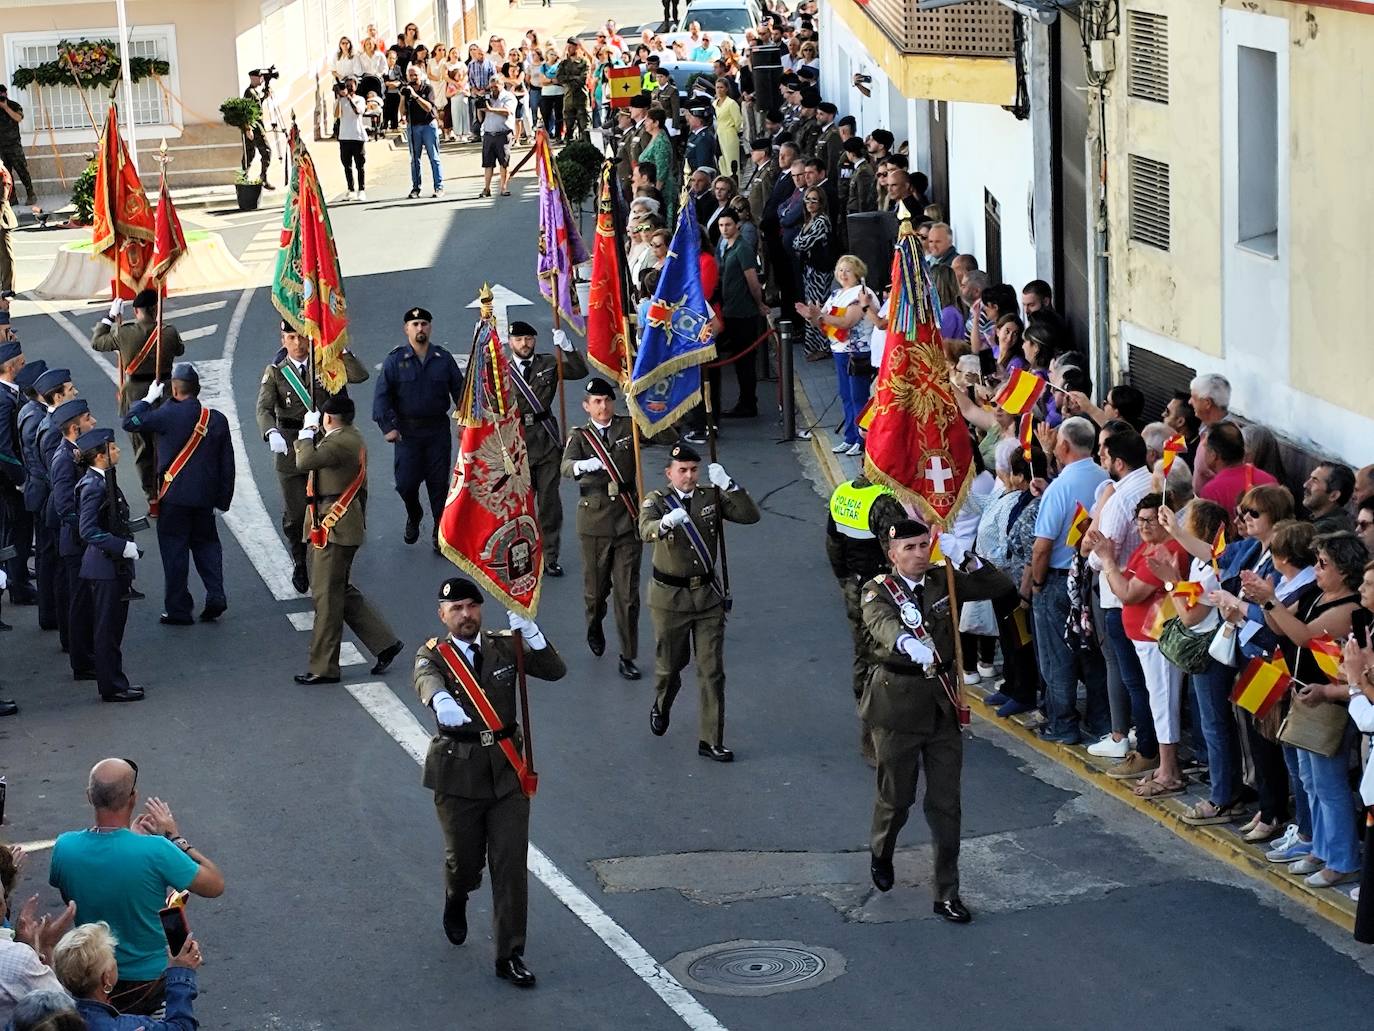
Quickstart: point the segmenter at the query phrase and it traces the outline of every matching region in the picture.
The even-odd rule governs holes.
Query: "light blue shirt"
[[[1090,511],[1093,504],[1098,486],[1109,477],[1089,456],[1067,465],[1049,485],[1042,498],[1035,523],[1034,536],[1054,541],[1049,563],[1050,569],[1067,570],[1071,564],[1075,549],[1068,546],[1066,539],[1078,503]]]

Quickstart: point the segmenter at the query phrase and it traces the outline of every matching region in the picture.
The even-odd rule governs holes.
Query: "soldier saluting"
[[[552,682],[566,675],[565,663],[534,622],[510,612],[508,625],[522,634],[519,658],[511,631],[482,631],[482,595],[473,582],[456,576],[440,585],[437,614],[446,634],[427,641],[416,653],[413,682],[421,702],[434,710],[438,727],[430,743],[423,771],[423,786],[432,790],[445,845],[445,885],[444,930],[451,943],[461,946],[467,937],[466,905],[469,894],[481,884],[483,865],[490,869],[496,954],[495,974],[521,988],[534,987],[535,977],[523,963],[528,905],[527,859],[531,782],[524,764],[520,731],[516,721],[516,694],[520,672]]]
[[[934,842],[934,913],[954,923],[968,923],[973,917],[959,898],[958,861],[961,815],[960,793],[962,738],[954,677],[959,674],[953,663],[955,627],[945,575],[930,576],[932,538],[930,528],[915,520],[903,519],[889,527],[887,552],[894,572],[870,579],[863,587],[862,608],[873,668],[860,706],[860,716],[871,729],[877,761],[877,791],[871,831],[871,876],[876,887],[885,893],[894,886],[893,857],[897,838],[915,801],[919,768],[924,767],[927,779],[925,811]],[[1007,577],[990,564],[980,564],[972,571],[954,573],[958,596],[965,600],[992,599],[1013,588]],[[948,534],[939,537],[946,561],[960,563],[964,549]]]
[[[649,602],[656,638],[656,700],[650,712],[650,732],[660,737],[668,730],[671,706],[681,686],[681,675],[695,646],[700,698],[698,754],[719,762],[732,762],[734,753],[723,746],[724,701],[723,634],[727,607],[726,586],[715,570],[720,534],[719,519],[744,524],[758,523],[762,515],[752,498],[715,462],[707,470],[713,490],[698,489],[700,454],[683,443],[670,449],[666,470],[668,488],[651,492],[640,505],[639,529],[642,540],[654,544]]]
[[[608,596],[614,591],[615,619],[620,642],[619,675],[628,680],[640,680],[641,674],[636,665],[640,603],[639,583],[642,546],[638,529],[638,502],[631,418],[614,414],[615,392],[609,381],[598,377],[588,381],[582,405],[590,421],[570,434],[563,456],[562,474],[576,481],[581,495],[577,509],[577,529],[582,545],[588,646],[596,657],[602,655],[606,644],[602,623],[606,614]]]

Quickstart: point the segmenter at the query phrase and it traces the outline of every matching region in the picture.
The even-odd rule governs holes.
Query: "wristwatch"
[[[1263,611],[1267,612],[1273,609],[1275,604],[1274,600],[1270,599],[1262,604]]]
[[[1163,586],[1166,592],[1172,594],[1177,586],[1175,582],[1170,581],[1166,581]]]
[[[171,839],[172,843],[185,853],[189,853],[191,847],[188,841],[183,837],[179,836]]]

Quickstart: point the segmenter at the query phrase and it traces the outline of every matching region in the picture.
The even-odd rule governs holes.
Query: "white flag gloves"
[[[163,397],[164,390],[164,386],[162,382],[154,380],[150,385],[143,399],[144,403],[153,404]]]
[[[471,719],[457,703],[451,695],[445,692],[439,692],[431,699],[431,706],[435,712],[439,726],[451,729],[455,729],[471,722]]]
[[[721,465],[717,463],[711,463],[708,467],[708,478],[712,484],[722,490],[729,490],[733,482],[731,478]]]
[[[562,328],[553,329],[553,341],[556,347],[566,353],[572,353],[574,349],[572,342],[566,332]]]
[[[118,319],[123,312],[125,302],[117,297],[112,302],[108,311],[108,316],[110,320]]]
[[[283,436],[277,429],[274,428],[268,431],[267,439],[270,449],[274,454],[285,455],[289,452],[286,440]]]
[[[968,553],[965,543],[953,534],[948,532],[941,532],[937,539],[939,548],[945,559],[957,568],[963,566]]]
[[[534,621],[508,610],[508,625],[512,631],[519,631],[532,650],[539,651],[547,646],[547,642],[538,625]]]
[[[932,663],[935,658],[933,651],[927,646],[909,634],[904,634],[896,641],[896,648],[915,663],[923,665]]]
[[[139,556],[139,550],[135,542],[131,541],[125,543],[123,551],[123,559],[136,560]]]
[[[598,471],[604,471],[604,465],[598,457],[580,460],[573,463],[573,470],[575,474],[579,476]]]
[[[688,514],[685,509],[679,508],[675,508],[666,514],[660,521],[660,528],[665,534],[688,520]]]
[[[317,410],[311,410],[306,413],[303,420],[303,428],[313,430],[320,428],[321,423],[321,413]]]

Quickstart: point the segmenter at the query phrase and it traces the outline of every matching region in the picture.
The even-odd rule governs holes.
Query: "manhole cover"
[[[840,954],[828,948],[810,946],[797,942],[740,940],[710,946],[682,954],[665,964],[689,990],[736,996],[762,996],[816,986],[834,979],[844,972],[844,961]]]

